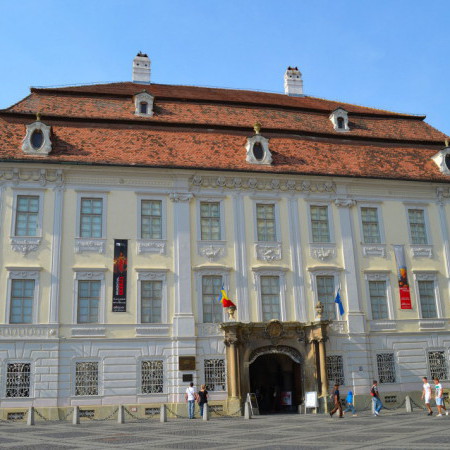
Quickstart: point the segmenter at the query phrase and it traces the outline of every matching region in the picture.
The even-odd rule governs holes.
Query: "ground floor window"
[[[380,383],[395,383],[396,381],[395,365],[394,354],[392,353],[382,353],[376,355],[377,361],[378,374],[378,378]]]
[[[7,364],[6,383],[6,397],[11,398],[19,398],[30,397],[31,379],[31,363],[11,363]]]
[[[98,387],[99,383],[98,362],[77,362],[75,370],[75,396],[93,396],[98,395],[99,388]]]
[[[225,370],[225,363],[224,359],[204,359],[204,375],[206,387],[208,391],[226,391]]]
[[[150,394],[163,393],[163,360],[150,360],[148,361],[142,361],[141,366],[141,393],[146,394]]]
[[[326,361],[327,377],[330,384],[344,385],[344,378],[343,359],[343,355],[331,355],[326,357]]]
[[[428,359],[430,371],[431,379],[437,378],[440,380],[448,380],[448,373],[447,362],[445,356],[445,351],[429,351],[428,354]]]

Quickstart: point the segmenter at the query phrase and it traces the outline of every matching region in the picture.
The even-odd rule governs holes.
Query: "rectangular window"
[[[19,195],[17,197],[17,201],[15,223],[15,236],[36,236],[38,228],[39,202],[39,196],[31,196]]]
[[[343,356],[339,355],[331,355],[326,357],[326,362],[327,376],[330,386],[335,383],[340,385],[344,385],[344,375],[343,360]]]
[[[78,300],[77,323],[98,323],[99,315],[99,307],[101,291],[101,281],[95,280],[78,280]]]
[[[428,244],[426,229],[425,218],[424,210],[420,209],[408,209],[409,222],[412,244]]]
[[[217,323],[223,321],[223,307],[220,301],[219,297],[221,293],[222,285],[222,276],[206,276],[206,275],[202,277],[202,296],[203,318],[203,323]]]
[[[394,355],[395,354],[391,353],[376,354],[377,362],[378,374],[378,378],[380,383],[395,383],[396,381],[395,364]]]
[[[31,363],[11,363],[7,364],[6,385],[6,397],[11,398],[23,398],[30,397],[31,383]]]
[[[81,198],[80,223],[80,237],[89,238],[102,238],[102,231],[103,199],[99,198]]]
[[[275,210],[275,204],[256,204],[257,226],[257,240],[260,242],[272,242],[276,241],[276,233]]]
[[[363,237],[364,243],[368,244],[375,243],[381,243],[381,238],[379,226],[378,215],[378,209],[371,207],[362,207],[361,210],[361,214],[363,233]]]
[[[204,375],[206,387],[207,391],[225,391],[226,389],[225,367],[225,363],[224,359],[204,359]]]
[[[372,319],[376,320],[381,319],[389,319],[387,299],[386,281],[382,281],[369,281],[369,291],[371,307],[372,315]]]
[[[280,319],[281,315],[280,308],[280,281],[278,276],[261,276],[261,290],[262,312],[262,321],[269,321],[272,319]]]
[[[430,370],[431,379],[436,377],[440,380],[448,380],[448,373],[447,362],[445,356],[445,351],[428,351],[428,359]]]
[[[421,311],[422,318],[436,318],[437,316],[436,302],[434,285],[434,281],[422,280],[418,282]]]
[[[9,320],[11,324],[31,324],[32,322],[35,284],[35,280],[25,279],[12,279],[11,282],[10,316]]]
[[[323,318],[329,320],[335,320],[336,318],[335,288],[334,283],[334,276],[317,276],[316,280],[317,286],[317,290],[318,300],[322,302],[324,306],[324,311]]]
[[[328,206],[317,206],[311,205],[310,208],[311,221],[312,237],[313,243],[330,243],[330,236],[328,214]]]
[[[150,281],[141,281],[141,323],[161,323],[162,297],[162,291],[163,285],[162,281]]]
[[[163,393],[163,360],[151,360],[149,361],[142,361],[141,366],[141,392],[144,394],[154,394]]]
[[[201,236],[201,240],[221,240],[220,214],[220,202],[200,202],[200,216]]]
[[[141,239],[162,239],[162,201],[158,200],[141,200]]]
[[[98,374],[98,362],[76,362],[75,385],[75,396],[94,396],[98,395],[98,384],[99,379]]]

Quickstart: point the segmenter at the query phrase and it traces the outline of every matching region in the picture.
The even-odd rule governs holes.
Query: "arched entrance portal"
[[[289,352],[278,352],[272,348],[265,351],[261,349],[253,354],[250,362],[249,371],[250,384],[251,392],[256,393],[258,400],[260,412],[262,414],[289,412],[298,412],[298,406],[302,401],[302,367],[300,363],[301,359],[295,357],[294,349],[289,349]]]

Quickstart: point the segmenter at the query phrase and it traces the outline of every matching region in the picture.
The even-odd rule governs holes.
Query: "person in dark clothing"
[[[333,393],[334,407],[330,413],[330,417],[332,417],[334,413],[338,411],[339,409],[339,418],[343,418],[343,413],[342,406],[340,400],[339,385],[335,383]]]
[[[200,412],[200,417],[203,417],[203,409],[204,405],[208,402],[208,392],[206,389],[206,385],[204,384],[200,386],[202,387],[198,393],[198,401]]]

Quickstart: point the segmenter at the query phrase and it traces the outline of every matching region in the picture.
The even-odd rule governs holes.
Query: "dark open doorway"
[[[259,405],[260,413],[264,414],[288,412],[298,412],[298,406],[302,400],[302,388],[301,365],[292,360],[289,356],[280,353],[272,354],[260,355],[250,366],[250,380],[251,392],[256,393]]]

